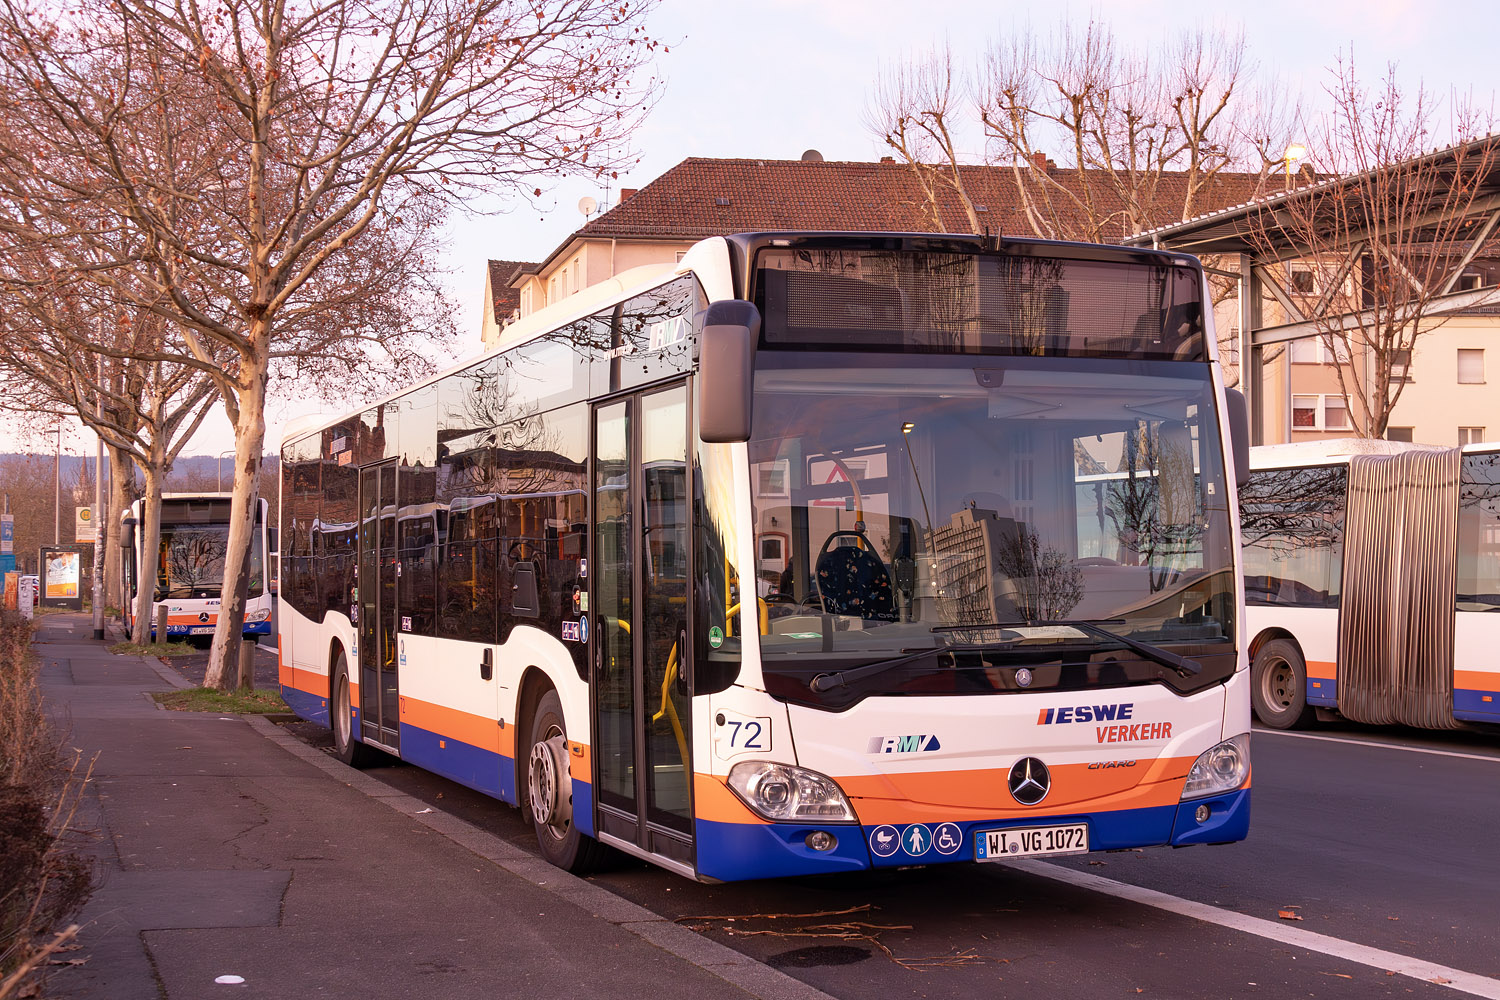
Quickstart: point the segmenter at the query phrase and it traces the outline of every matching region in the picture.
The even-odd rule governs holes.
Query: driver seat
[[[865,620],[896,621],[894,593],[889,572],[882,560],[875,554],[872,545],[861,531],[839,531],[830,535],[823,545],[815,565],[816,586],[825,613],[854,616]],[[836,538],[855,537],[862,545],[830,548]]]

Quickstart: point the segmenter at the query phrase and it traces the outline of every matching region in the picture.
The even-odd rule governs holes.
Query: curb
[[[247,723],[264,737],[346,785],[416,821],[506,871],[565,900],[597,918],[612,923],[655,946],[710,973],[759,1000],[837,1000],[826,993],[563,870],[455,816],[432,810],[420,800],[402,793],[300,741],[261,716],[244,716]]]

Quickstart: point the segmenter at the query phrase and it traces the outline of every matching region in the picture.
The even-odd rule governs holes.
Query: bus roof
[[[1398,454],[1414,451],[1448,450],[1440,446],[1354,437],[1346,437],[1253,447],[1250,451],[1252,469],[1281,468],[1320,464],[1335,464],[1356,455],[1375,454]]]

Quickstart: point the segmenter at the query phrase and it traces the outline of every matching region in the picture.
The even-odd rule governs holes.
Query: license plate
[[[214,626],[194,626],[188,632],[193,635],[201,635],[212,634],[216,631]]]
[[[989,861],[1017,858],[1088,853],[1088,824],[1077,823],[1057,826],[980,831],[976,835],[976,860]]]

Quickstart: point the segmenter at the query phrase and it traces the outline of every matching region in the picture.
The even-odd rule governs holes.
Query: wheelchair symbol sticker
[[[962,833],[958,826],[952,823],[943,823],[935,828],[933,832],[933,844],[939,853],[945,855],[951,855],[957,852],[962,842]]]

